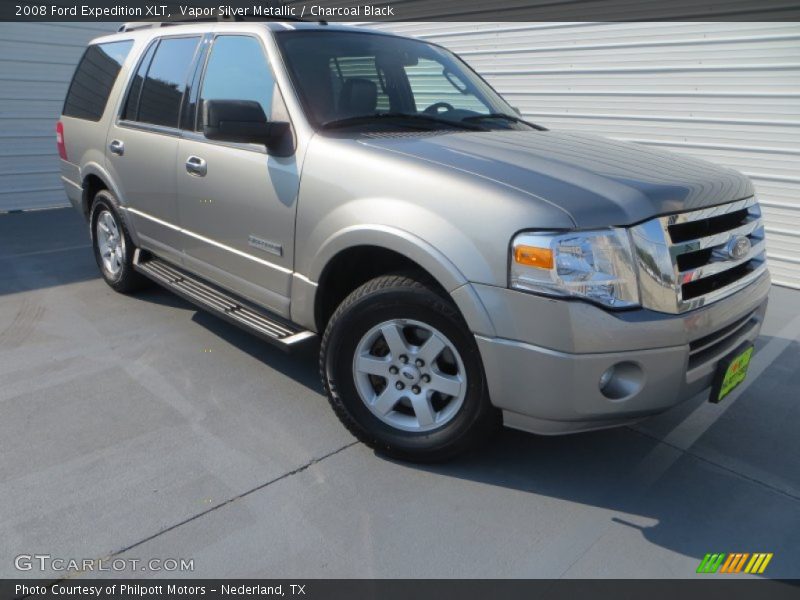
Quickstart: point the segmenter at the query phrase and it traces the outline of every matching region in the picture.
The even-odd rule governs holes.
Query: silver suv
[[[458,57],[441,47],[413,39],[331,24],[259,23],[131,24],[90,44],[72,80],[57,131],[63,181],[72,204],[86,217],[101,275],[114,290],[131,292],[150,279],[221,317],[287,350],[320,336],[320,371],[334,412],[356,437],[378,450],[410,460],[441,460],[472,447],[502,425],[542,434],[562,434],[628,423],[664,410],[711,387],[710,400],[721,401],[743,378],[766,310],[768,286],[761,215],[750,181],[736,171],[646,147],[577,133],[554,132],[528,122]]]

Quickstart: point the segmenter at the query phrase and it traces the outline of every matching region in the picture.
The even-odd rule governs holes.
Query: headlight
[[[621,308],[639,305],[638,284],[629,235],[625,229],[608,229],[606,230],[560,233],[524,233],[517,235],[513,241],[510,271],[510,287],[518,289],[552,295],[584,298],[609,307]]]

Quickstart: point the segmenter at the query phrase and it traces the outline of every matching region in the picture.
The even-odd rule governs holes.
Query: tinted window
[[[195,130],[197,106],[199,99],[199,88],[201,75],[205,65],[207,52],[210,44],[201,42],[201,44],[195,59],[195,66],[193,72],[189,74],[187,88],[184,94],[182,107],[180,113],[180,128],[187,130]]]
[[[343,56],[330,58],[329,66],[332,77],[333,101],[334,110],[337,112],[341,110],[340,99],[343,90],[349,80],[358,79],[368,80],[375,84],[377,93],[376,110],[385,111],[390,110],[390,101],[386,91],[385,75],[376,65],[374,56],[359,57]]]
[[[157,44],[152,44],[148,49],[131,83],[122,116],[123,119],[130,120],[136,120],[142,85],[154,53]]]
[[[402,121],[401,116],[417,117],[412,122],[419,126],[429,117],[426,128],[436,127],[436,119],[491,129],[530,129],[534,127],[518,120],[513,109],[484,81],[462,61],[448,50],[422,41],[366,32],[320,30],[276,31],[276,37],[290,76],[311,122],[320,127],[350,121],[352,127],[409,127],[409,120]],[[454,128],[445,122],[441,127]]]
[[[122,41],[89,46],[83,56],[77,68],[70,85],[63,111],[63,115],[96,121],[102,117],[112,88],[120,71],[121,66],[131,49],[133,41]]]
[[[478,114],[486,110],[486,106],[469,90],[468,85],[455,74],[444,69],[441,63],[434,60],[419,58],[416,65],[404,66],[410,88],[414,97],[415,104],[417,111],[424,111],[427,107],[438,103],[445,102],[455,108],[470,111]]]
[[[201,104],[208,100],[250,100],[259,102],[268,118],[271,116],[274,86],[274,80],[259,40],[251,37],[230,35],[217,37],[212,48],[201,90]]]
[[[187,75],[200,37],[180,38],[164,39],[160,41],[143,82],[136,121],[171,127],[177,127],[182,98],[185,88]]]

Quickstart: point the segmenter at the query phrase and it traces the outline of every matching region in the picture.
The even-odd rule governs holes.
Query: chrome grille
[[[766,270],[764,231],[760,208],[756,199],[752,198],[694,211],[656,218],[631,228],[631,233],[638,262],[643,306],[663,312],[680,313],[695,309],[728,296],[745,287],[760,277]]]

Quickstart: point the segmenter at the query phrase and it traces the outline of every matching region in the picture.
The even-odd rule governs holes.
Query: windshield
[[[310,121],[315,127],[323,129],[360,128],[394,129],[398,128],[487,130],[492,129],[529,129],[538,128],[520,120],[513,109],[487,84],[454,54],[440,47],[415,40],[370,33],[331,31],[286,31],[275,34],[284,59]]]

